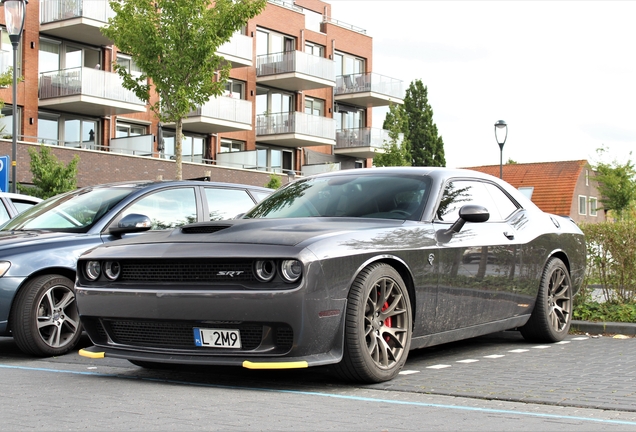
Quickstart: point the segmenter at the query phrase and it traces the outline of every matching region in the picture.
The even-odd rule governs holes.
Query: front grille
[[[151,348],[155,348],[204,351],[232,352],[232,350],[222,348],[200,347],[195,346],[193,327],[203,328],[239,329],[241,339],[241,351],[250,351],[255,350],[264,344],[268,345],[268,349],[274,348],[272,353],[284,353],[290,350],[293,344],[293,330],[288,325],[277,323],[214,323],[130,320],[105,319],[101,321],[102,325],[97,325],[99,333],[105,331],[113,342],[123,345]],[[274,338],[269,337],[270,332]]]
[[[123,282],[149,282],[153,281],[170,282],[233,282],[254,282],[255,280],[252,270],[252,261],[244,261],[196,260],[177,260],[171,261],[163,259],[159,261],[147,260],[132,260],[120,261],[121,267],[121,275],[118,281]]]

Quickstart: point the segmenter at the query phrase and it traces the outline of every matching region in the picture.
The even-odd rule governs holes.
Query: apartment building
[[[401,80],[374,73],[372,39],[363,29],[331,16],[331,4],[318,0],[269,0],[263,12],[252,20],[228,42],[219,48],[219,53],[233,65],[224,94],[193,110],[184,121],[183,161],[219,167],[309,175],[323,171],[371,166],[374,153],[380,151],[389,133],[372,124],[372,108],[402,102],[404,90]],[[32,0],[27,4],[25,25],[18,51],[17,71],[24,79],[17,87],[17,136],[20,143],[41,143],[62,148],[131,156],[117,159],[123,165],[133,157],[171,160],[174,155],[175,125],[160,124],[146,104],[121,86],[121,79],[113,71],[112,62],[125,65],[133,73],[138,70],[132,57],[120,51],[99,31],[113,14],[107,0]],[[4,134],[12,134],[12,88],[0,89],[0,96],[5,102],[1,122],[5,127]],[[13,65],[11,42],[3,25],[0,49],[0,71]]]

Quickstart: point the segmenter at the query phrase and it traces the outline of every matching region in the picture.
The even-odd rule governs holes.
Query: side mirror
[[[486,222],[489,218],[489,212],[485,207],[476,205],[463,205],[459,211],[459,217],[448,230],[442,232],[441,229],[437,234],[438,241],[443,242],[447,242],[451,240],[452,235],[459,232],[463,227],[466,222],[477,223]]]
[[[151,229],[152,225],[150,218],[144,215],[138,214],[133,214],[125,215],[118,223],[117,227],[113,227],[109,229],[109,234],[120,236],[127,233],[133,233],[146,231]]]

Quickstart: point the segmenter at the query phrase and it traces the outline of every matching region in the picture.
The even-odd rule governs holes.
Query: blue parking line
[[[565,420],[574,420],[608,424],[632,425],[636,427],[636,422],[623,420],[600,419],[596,418],[539,413],[512,410],[481,408],[466,406],[404,401],[388,399],[379,399],[319,392],[294,390],[234,386],[173,380],[160,378],[140,377],[135,377],[116,374],[110,374],[95,372],[87,372],[17,366],[0,364],[0,368],[7,369],[12,369],[81,375],[111,378],[118,378],[174,384],[223,389],[256,391],[311,396],[326,397],[356,401],[400,405],[434,408],[469,411],[496,414],[513,414],[517,415]]]

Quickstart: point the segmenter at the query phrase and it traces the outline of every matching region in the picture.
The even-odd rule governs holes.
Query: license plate
[[[222,348],[229,348],[240,349],[241,345],[240,334],[239,330],[231,329],[216,329],[194,328],[194,338],[196,346],[200,346]]]

